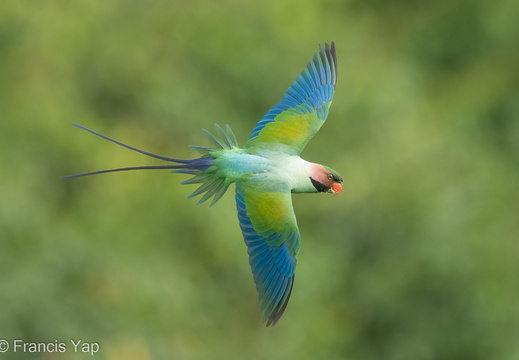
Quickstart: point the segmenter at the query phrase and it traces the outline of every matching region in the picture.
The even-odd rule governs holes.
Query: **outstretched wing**
[[[281,150],[293,155],[299,155],[307,143],[320,128],[326,119],[334,93],[337,77],[337,60],[334,42],[330,45],[320,46],[320,50],[307,65],[303,71],[287,90],[282,100],[267,112],[261,120],[257,123],[248,140],[246,147],[252,151],[264,148],[272,148],[273,143],[287,145]]]
[[[276,192],[260,190],[253,182],[238,182],[236,188],[236,200],[239,220],[244,239],[248,249],[249,261],[253,274],[262,310],[267,326],[275,325],[284,312],[290,297],[294,280],[296,261],[296,255],[300,246],[300,237],[292,207],[291,194],[288,188],[282,192]]]

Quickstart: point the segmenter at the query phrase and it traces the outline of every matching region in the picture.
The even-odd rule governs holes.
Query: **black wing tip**
[[[336,80],[337,82],[338,65],[335,45],[334,41],[329,42],[331,43],[325,42],[324,44],[324,48],[322,44],[319,44],[319,52],[314,55],[321,57],[322,62],[328,63],[331,69],[332,73],[332,82],[335,88]]]
[[[325,42],[325,47],[324,51],[327,58],[330,63],[331,65],[332,63],[335,70],[335,77],[337,73],[337,58],[335,44],[332,40],[330,44],[326,43]]]
[[[325,42],[324,44],[324,48],[323,45],[319,44],[319,50],[327,55],[327,57],[329,57],[335,59],[336,59],[336,49],[334,41],[329,42],[331,43]]]
[[[324,49],[323,48],[321,44],[319,45],[321,50],[324,50],[327,52],[334,53],[336,52],[335,48],[335,44],[334,41],[329,42],[331,43],[325,42],[324,45]]]
[[[275,308],[273,313],[266,319],[267,323],[266,322],[266,327],[273,326],[275,326],[284,313],[290,299],[293,287],[293,285],[295,278],[295,273],[292,277],[292,280],[291,285],[289,289],[289,292],[285,299],[281,304],[280,302],[276,308]]]
[[[331,55],[334,62],[335,66],[337,66],[337,60],[335,44],[332,40],[330,49],[329,52],[330,56]]]

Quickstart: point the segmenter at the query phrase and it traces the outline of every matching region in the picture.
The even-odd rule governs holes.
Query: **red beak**
[[[342,190],[342,184],[340,183],[334,183],[332,186],[333,195],[335,196],[339,194]]]

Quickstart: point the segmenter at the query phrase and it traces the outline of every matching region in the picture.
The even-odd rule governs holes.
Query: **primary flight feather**
[[[135,148],[112,139],[77,124],[74,125],[112,142],[143,154],[176,164],[130,167],[104,170],[68,176],[66,178],[129,170],[150,169],[173,169],[172,172],[194,175],[182,184],[202,184],[189,197],[202,195],[198,203],[202,203],[212,198],[211,206],[220,199],[232,183],[236,184],[236,202],[239,222],[248,251],[250,264],[267,327],[276,324],[286,309],[294,284],[296,257],[300,247],[300,236],[291,200],[291,193],[306,193],[327,192],[336,195],[342,190],[343,179],[337,172],[328,167],[303,160],[300,155],[305,146],[326,120],[333,96],[337,78],[337,61],[334,42],[321,47],[306,67],[288,89],[282,99],[264,115],[254,128],[244,147],[240,148],[229,125],[224,129],[216,125],[216,136],[204,129],[213,147],[191,146],[201,153],[202,157],[189,160],[177,159],[158,155]]]

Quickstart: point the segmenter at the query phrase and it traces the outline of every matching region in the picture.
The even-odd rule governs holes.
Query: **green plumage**
[[[300,236],[292,204],[291,194],[324,191],[338,193],[342,186],[342,178],[331,169],[305,161],[299,156],[304,147],[320,128],[326,119],[336,85],[337,63],[334,44],[323,46],[288,89],[280,102],[267,112],[254,128],[244,148],[239,148],[236,138],[229,126],[223,128],[216,124],[216,134],[204,130],[212,147],[190,146],[202,154],[200,158],[185,160],[156,155],[119,142],[76,124],[79,127],[105,139],[132,150],[174,164],[131,167],[106,170],[70,176],[74,177],[119,171],[146,169],[170,169],[174,172],[193,176],[182,184],[201,184],[189,197],[200,196],[199,204],[212,199],[210,205],[214,205],[225,193],[232,183],[236,183],[236,203],[240,225],[247,248],[250,264],[267,326],[275,325],[286,309],[292,290],[295,277],[296,256],[300,247]]]

